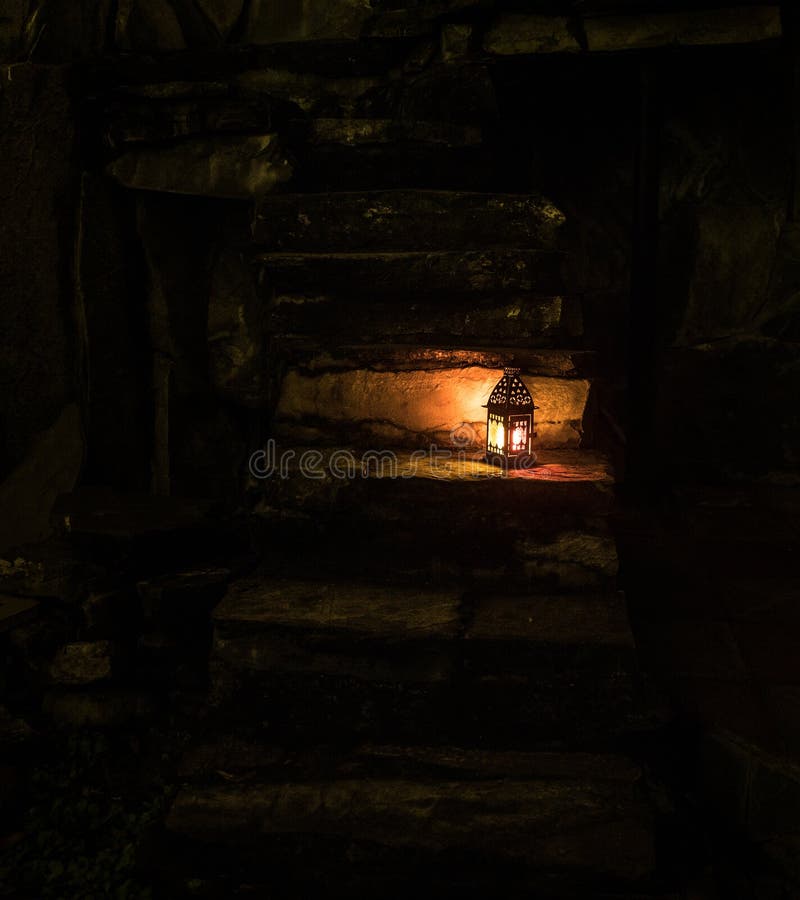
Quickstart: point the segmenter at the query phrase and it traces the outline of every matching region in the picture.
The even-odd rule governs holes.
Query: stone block
[[[371,441],[383,447],[422,446],[427,442],[443,446],[453,446],[453,433],[466,426],[479,447],[485,442],[486,415],[483,407],[499,377],[498,371],[474,366],[462,368],[413,371],[379,372],[363,369],[309,373],[296,369],[289,370],[284,378],[276,412],[277,434],[284,436],[302,434],[303,423],[314,423],[319,430],[349,442]],[[590,383],[583,379],[542,377],[528,381],[537,405],[535,448],[577,447],[582,433],[582,421]]]
[[[249,6],[244,39],[246,43],[267,45],[289,42],[324,41],[356,41],[361,35],[363,27],[372,14],[372,6],[369,0],[325,0],[312,4],[298,4],[292,0],[257,0]]]
[[[476,147],[482,143],[482,129],[473,125],[435,121],[408,120],[385,118],[324,118],[318,117],[309,121],[303,137],[313,146],[338,145],[349,147],[384,145],[383,149],[387,156],[391,156],[391,145],[399,145],[407,152],[415,145],[428,145],[432,147]]]
[[[475,32],[472,24],[447,23],[442,25],[441,32],[441,54],[444,61],[450,63],[463,61],[469,57]]]
[[[155,703],[149,695],[136,691],[111,690],[81,691],[53,690],[46,694],[43,703],[43,712],[59,726],[69,728],[113,728],[130,726],[137,722],[150,718],[155,710]]]
[[[293,253],[265,253],[258,256],[262,282],[267,290],[285,294],[317,294],[322,290],[338,296],[360,297],[372,300],[388,296],[400,297],[441,295],[450,298],[480,294],[497,296],[530,292],[541,296],[562,293],[564,255],[544,250],[427,251],[418,251],[375,254],[365,253],[315,254]]]
[[[194,0],[201,11],[213,25],[220,36],[226,40],[230,37],[241,16],[245,5],[243,0]]]
[[[292,166],[274,133],[239,137],[193,138],[165,148],[129,150],[108,166],[107,172],[125,187],[143,190],[234,199],[250,199],[268,192],[289,179],[292,173]]]
[[[613,536],[601,527],[600,533],[585,530],[560,533],[553,543],[545,543],[529,537],[521,539],[517,546],[517,553],[527,577],[536,582],[549,582],[563,590],[573,590],[585,588],[606,588],[612,586],[618,569],[617,551]]]
[[[425,191],[389,191],[361,193],[340,192],[332,194],[276,195],[263,201],[257,211],[253,237],[270,249],[294,252],[348,252],[473,249],[478,250],[501,246],[549,249],[554,247],[565,217],[551,202],[534,195]]]
[[[313,135],[315,122],[326,123],[331,135],[357,133],[359,129],[382,128],[383,124],[373,125],[374,115],[380,115],[380,111],[369,108],[369,98],[374,94],[380,94],[385,87],[384,80],[374,77],[329,77],[312,72],[278,68],[261,68],[246,71],[236,77],[233,83],[246,98],[252,96],[290,104],[311,118],[311,129]],[[362,118],[367,111],[372,115],[366,119]]]
[[[571,29],[568,18],[543,15],[507,14],[500,17],[489,29],[484,39],[484,48],[489,53],[503,56],[507,55],[576,52],[581,50],[581,46]]]
[[[326,296],[276,295],[268,306],[268,331],[285,339],[280,342],[285,346],[299,335],[324,335],[338,338],[337,343],[356,340],[372,343],[380,341],[397,341],[402,342],[444,340],[445,335],[451,342],[500,343],[507,347],[546,347],[556,343],[570,322],[568,299],[560,296],[547,297],[525,296],[493,299],[478,297],[443,303],[441,298],[422,299],[411,307],[400,307],[394,299],[369,303]]]
[[[278,835],[316,834],[368,841],[383,845],[433,852],[458,849],[503,860],[516,860],[544,870],[570,870],[587,878],[637,881],[653,869],[653,848],[647,812],[636,799],[617,785],[551,781],[467,781],[427,782],[404,779],[336,780],[318,783],[296,781],[288,784],[230,785],[184,789],[170,812],[168,827],[174,832],[205,841],[266,845]]]
[[[50,667],[50,679],[56,684],[76,686],[111,680],[115,651],[111,641],[101,640],[98,641],[78,642],[65,645],[56,656]]]
[[[765,5],[699,10],[687,10],[676,12],[654,13],[646,15],[591,16],[584,19],[584,27],[590,51],[605,52],[648,49],[676,44],[685,46],[750,43],[780,38],[782,32],[780,10],[777,5]]]
[[[215,264],[212,274],[207,323],[210,374],[213,386],[219,394],[244,406],[263,409],[268,399],[268,388],[266,358],[265,314],[256,294],[254,275],[252,268],[242,254],[232,249],[222,251]]]

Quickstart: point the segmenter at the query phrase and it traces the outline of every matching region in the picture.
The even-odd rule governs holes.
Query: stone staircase
[[[616,591],[616,551],[607,521],[613,505],[613,474],[602,454],[580,447],[596,360],[590,351],[567,349],[560,211],[540,196],[387,187],[377,189],[273,194],[258,203],[254,224],[254,258],[279,386],[271,429],[276,441],[251,469],[252,541],[261,563],[255,572],[234,581],[213,614],[212,711],[180,770],[184,784],[166,822],[175,853],[208,889],[229,897],[247,889],[288,897],[311,891],[329,896],[398,895],[423,884],[447,894],[559,897],[664,896],[657,891],[653,816],[639,764],[625,756],[626,739],[644,726],[624,597]],[[539,405],[536,469],[507,472],[482,462],[483,404],[505,364],[519,365]],[[338,129],[372,122],[340,119]]]

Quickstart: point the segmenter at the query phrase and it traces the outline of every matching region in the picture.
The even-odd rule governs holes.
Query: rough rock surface
[[[108,173],[126,187],[144,190],[215,197],[248,199],[268,192],[289,179],[292,173],[292,166],[274,133],[241,138],[221,137],[210,139],[199,138],[187,140],[167,148],[129,150],[108,166]]]
[[[75,342],[71,322],[73,294],[66,275],[73,250],[67,229],[73,227],[79,177],[73,167],[74,127],[67,85],[68,74],[63,67],[44,67],[26,63],[3,69],[0,81],[0,207],[0,314],[0,421],[4,422],[0,442],[0,480],[27,455],[31,442],[48,430],[77,395],[77,382],[73,370]],[[27,502],[24,516],[41,518],[41,503]],[[59,468],[58,459],[48,460],[49,473]],[[42,466],[42,459],[31,465]]]
[[[51,666],[50,675],[53,682],[65,685],[84,685],[109,680],[112,674],[113,645],[107,640],[71,643],[64,646],[58,653]]]
[[[207,321],[210,375],[212,383],[221,396],[228,397],[245,406],[256,408],[262,407],[268,399],[267,372],[265,354],[265,319],[263,307],[257,298],[254,275],[251,267],[240,252],[226,248],[221,253],[213,269]]]
[[[601,588],[607,586],[617,574],[618,561],[614,537],[604,529],[600,534],[584,531],[564,532],[553,543],[543,543],[528,539],[522,539],[518,547],[526,573],[533,579],[554,579],[561,589]]]
[[[497,295],[530,292],[540,295],[552,295],[563,291],[563,255],[557,252],[541,250],[506,250],[471,251],[403,252],[378,254],[360,253],[327,254],[289,253],[267,253],[259,255],[264,288],[282,293],[318,293],[320,285],[325,285],[328,292],[344,297],[422,296],[434,294],[455,297],[484,293]]]
[[[576,52],[582,49],[571,29],[568,18],[540,15],[510,14],[503,16],[490,27],[484,39],[484,48],[490,53],[498,55],[551,53],[561,52]]]
[[[0,549],[5,550],[9,548],[43,540],[51,533],[50,515],[58,496],[74,488],[81,470],[84,449],[79,410],[75,403],[64,409],[52,426],[34,437],[24,460],[15,467],[0,485],[0,508],[17,512],[13,517],[4,517],[0,529]]]
[[[675,44],[685,45],[733,44],[781,38],[780,8],[776,5],[725,8],[723,9],[685,10],[681,12],[640,15],[587,17],[583,22],[590,51],[638,50]]]
[[[122,0],[118,5],[115,27],[117,47],[122,50],[145,52],[149,51],[164,52],[184,50],[188,45],[176,11],[170,3],[157,0]]]
[[[484,441],[486,416],[483,407],[499,376],[497,371],[474,367],[431,371],[403,372],[378,372],[359,370],[310,374],[290,369],[284,380],[276,414],[281,432],[287,434],[305,423],[324,431],[327,424],[335,433],[345,431],[355,440],[360,436],[384,442],[384,446],[418,444],[426,439],[446,445],[452,443],[451,433],[466,423],[473,429],[478,444]],[[581,436],[581,425],[590,383],[584,379],[539,378],[530,386],[539,409],[536,414],[537,447],[577,447]]]
[[[360,37],[363,26],[372,14],[372,6],[368,0],[325,0],[311,4],[297,3],[291,0],[257,0],[250,7],[245,39],[247,43],[262,44],[324,40],[356,40]]]
[[[237,785],[188,790],[181,794],[169,817],[171,829],[212,840],[264,842],[267,836],[299,832],[345,836],[400,847],[440,850],[444,846],[525,861],[541,868],[569,868],[593,872],[596,877],[620,877],[634,880],[648,873],[654,861],[646,823],[648,819],[634,799],[616,785],[547,782],[455,781],[427,783],[421,781],[372,779],[366,784],[361,780],[340,780],[322,784],[296,783],[285,785]]]
[[[270,249],[285,251],[365,252],[369,251],[485,249],[495,246],[552,249],[565,217],[551,202],[537,196],[425,191],[393,191],[387,192],[281,195],[266,199],[259,207],[254,228],[255,240]]]

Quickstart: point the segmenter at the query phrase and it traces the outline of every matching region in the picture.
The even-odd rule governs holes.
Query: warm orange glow
[[[279,434],[298,440],[318,441],[317,431],[303,432],[305,420],[313,419],[345,426],[350,430],[358,422],[359,438],[367,431],[378,446],[418,445],[421,434],[443,446],[449,446],[452,428],[466,422],[474,429],[476,446],[486,446],[487,413],[483,406],[497,382],[497,370],[474,367],[392,372],[361,369],[336,371],[326,368],[310,373],[292,368],[286,375],[277,412]],[[536,380],[536,403],[542,408],[538,415],[538,447],[560,447],[577,446],[580,438],[580,426],[588,395],[589,381],[575,378],[541,377]],[[488,442],[500,452],[505,452],[505,434],[501,432]],[[507,430],[511,438],[516,422]]]
[[[526,444],[525,429],[523,425],[519,425],[512,430],[511,449],[517,451],[524,449]]]

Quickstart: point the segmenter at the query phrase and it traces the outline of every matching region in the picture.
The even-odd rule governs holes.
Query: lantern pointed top
[[[521,411],[534,408],[533,398],[525,384],[519,376],[520,369],[516,367],[505,367],[503,375],[491,393],[487,406],[492,407],[514,408]]]

